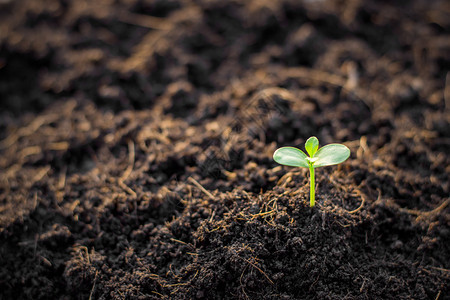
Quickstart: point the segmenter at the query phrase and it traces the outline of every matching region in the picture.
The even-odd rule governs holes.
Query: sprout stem
[[[310,176],[310,207],[313,207],[315,204],[315,177],[314,168],[312,164],[309,166]]]

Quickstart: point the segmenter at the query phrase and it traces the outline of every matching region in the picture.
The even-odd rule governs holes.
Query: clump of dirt
[[[444,299],[449,296],[450,243],[449,184],[450,97],[448,72],[450,59],[448,6],[444,1],[387,2],[383,1],[241,1],[141,0],[84,2],[23,0],[0,2],[0,163],[0,289],[5,299],[340,299]],[[317,170],[316,207],[309,208],[308,171],[281,166],[272,161],[273,151],[284,145],[300,146],[313,134],[324,144],[338,142],[347,145],[353,154],[344,164]]]

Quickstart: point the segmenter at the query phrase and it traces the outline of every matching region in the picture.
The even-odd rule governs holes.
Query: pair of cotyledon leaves
[[[350,150],[346,146],[339,144],[329,144],[319,149],[319,140],[315,137],[310,137],[305,144],[305,148],[309,155],[309,157],[300,149],[293,147],[282,147],[275,151],[273,157],[276,162],[283,165],[308,168],[312,165],[313,168],[333,165],[338,164],[346,160],[350,155]]]

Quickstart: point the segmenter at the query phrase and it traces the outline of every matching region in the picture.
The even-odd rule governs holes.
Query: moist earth
[[[450,125],[450,67],[449,4],[445,1],[321,1],[125,0],[121,1],[23,0],[0,2],[0,299],[449,299],[450,263],[449,165]],[[279,146],[302,146],[308,137],[317,135],[322,145],[338,142],[351,148],[351,157],[341,165],[316,169],[316,207],[309,208],[308,170],[276,165],[271,156]]]

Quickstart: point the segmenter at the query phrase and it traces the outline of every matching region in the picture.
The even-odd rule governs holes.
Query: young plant
[[[309,157],[300,149],[293,147],[283,147],[276,150],[273,155],[273,159],[278,163],[284,165],[298,167],[308,168],[310,172],[310,207],[315,206],[315,173],[314,169],[320,167],[334,165],[344,162],[350,156],[350,152],[349,148],[341,144],[329,144],[319,149],[319,142],[317,138],[313,136],[308,139],[305,144],[305,148],[309,156]]]

